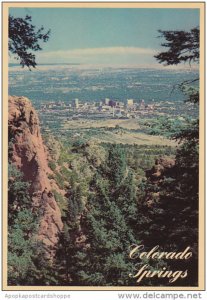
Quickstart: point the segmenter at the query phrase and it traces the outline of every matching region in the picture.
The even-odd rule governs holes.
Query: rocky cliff
[[[159,202],[160,194],[159,190],[162,189],[162,185],[164,180],[165,180],[165,176],[166,177],[174,176],[173,175],[175,171],[175,159],[173,158],[165,157],[161,157],[155,160],[155,165],[150,169],[145,171],[146,177],[149,185],[150,184],[152,188],[153,186],[152,190],[148,190],[146,193],[145,205],[149,207],[151,207],[158,202]],[[158,191],[152,191],[153,189]]]
[[[52,191],[52,187],[47,175],[52,172],[48,166],[48,153],[41,136],[38,116],[30,101],[24,97],[9,96],[9,110],[8,125],[10,145],[10,160],[23,172],[25,180],[31,182],[30,193],[34,208],[41,209],[42,213],[38,237],[43,241],[46,246],[46,248],[51,257],[54,253],[55,247],[58,241],[58,236],[63,227],[60,210],[56,202]]]
[[[175,167],[175,159],[169,158],[170,157],[164,158],[166,157],[161,157],[155,160],[155,164],[151,169],[147,170],[146,171],[146,177],[153,183],[158,183],[162,180],[164,176],[169,175],[173,170],[174,165]]]

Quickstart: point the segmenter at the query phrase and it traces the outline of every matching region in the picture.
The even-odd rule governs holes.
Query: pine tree
[[[168,264],[171,268],[184,270],[188,269],[188,276],[180,282],[176,282],[175,285],[188,286],[196,286],[198,278],[198,187],[199,165],[199,124],[198,120],[190,120],[187,128],[182,128],[172,137],[180,142],[180,146],[176,153],[175,166],[168,170],[164,171],[161,182],[152,183],[150,178],[139,188],[144,191],[139,204],[139,215],[138,224],[143,242],[149,249],[153,246],[158,245],[165,251],[183,251],[186,247],[190,246],[193,253],[192,259],[188,260],[170,261]],[[167,52],[163,52],[155,56],[160,62],[164,62],[168,65],[189,61],[199,62],[199,29],[193,29],[189,32],[182,32],[173,31],[161,32],[168,42],[162,45],[169,48]],[[198,89],[194,84],[199,81],[197,77],[196,79],[182,82],[179,86],[183,92],[187,95],[187,100],[194,104],[195,112],[197,112],[197,106],[199,102],[199,94]],[[148,207],[145,200],[147,195],[151,197],[152,205]],[[158,199],[153,199],[154,191],[159,195]]]
[[[23,174],[13,165],[9,163],[8,204],[8,285],[47,285],[54,283],[54,279],[51,275],[51,264],[48,259],[43,243],[39,241],[37,237],[39,222],[39,218],[41,217],[40,212],[33,210],[32,201],[29,195],[29,184],[23,180]]]
[[[70,218],[70,216],[66,217],[66,224],[64,236],[61,243],[61,252],[64,259],[65,280],[65,284],[76,285],[103,285],[109,286],[120,285],[133,285],[134,280],[129,277],[129,273],[135,271],[135,267],[130,260],[128,256],[129,252],[129,246],[136,241],[134,234],[133,223],[136,213],[136,196],[133,182],[133,175],[127,171],[125,153],[119,146],[111,145],[109,151],[109,161],[99,167],[93,177],[90,184],[90,193],[84,211],[80,214],[76,215],[76,220]],[[73,207],[77,206],[73,200]],[[73,195],[70,199],[75,199]]]

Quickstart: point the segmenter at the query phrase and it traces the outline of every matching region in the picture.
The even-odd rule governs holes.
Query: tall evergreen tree
[[[29,184],[23,180],[23,174],[13,165],[9,163],[8,204],[8,285],[47,285],[54,284],[55,280],[51,272],[52,266],[48,259],[48,257],[43,244],[37,237],[38,232],[39,220],[41,216],[41,212],[34,209],[28,190],[29,188]]]
[[[133,285],[134,280],[129,277],[129,273],[135,271],[135,266],[130,261],[128,257],[129,251],[129,246],[136,241],[132,224],[136,214],[136,191],[131,181],[134,176],[126,169],[126,158],[124,152],[116,145],[111,145],[109,152],[109,160],[98,168],[90,184],[90,194],[87,200],[85,210],[80,214],[76,216],[76,222],[70,222],[71,218],[66,218],[67,225],[62,244],[61,252],[65,262],[65,269],[67,273],[65,284],[78,285],[104,285],[108,286],[119,285]],[[76,207],[78,204],[72,203]],[[128,214],[129,207],[131,210]]]
[[[149,248],[155,245],[160,245],[164,251],[181,251],[190,245],[193,255],[189,262],[182,260],[176,261],[171,261],[168,263],[171,268],[184,270],[188,268],[188,276],[181,281],[174,284],[178,285],[191,286],[197,285],[198,275],[198,186],[199,164],[199,133],[198,120],[191,120],[187,128],[182,128],[172,137],[180,142],[180,146],[176,153],[175,166],[168,170],[164,171],[161,182],[152,183],[149,177],[142,187],[144,191],[142,199],[139,203],[139,211],[140,217],[138,220],[138,224],[142,238],[144,244]],[[162,52],[155,56],[159,61],[171,65],[189,61],[199,62],[199,29],[195,28],[189,32],[179,31],[161,31],[162,35],[168,42],[161,45],[169,48],[167,52]],[[199,95],[198,88],[192,85],[199,80],[196,77],[194,80],[182,82],[179,86],[187,94],[187,101],[194,103],[196,112],[199,101]],[[149,208],[145,201],[147,195],[151,197],[152,204]],[[159,196],[157,200],[153,199],[153,192],[157,192]]]

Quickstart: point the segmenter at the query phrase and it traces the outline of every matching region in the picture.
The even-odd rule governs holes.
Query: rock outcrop
[[[162,157],[155,160],[155,165],[150,169],[145,171],[148,183],[149,183],[154,187],[154,191],[148,191],[146,194],[146,201],[145,199],[146,206],[151,207],[159,201],[160,196],[160,192],[159,191],[165,178],[165,177],[169,177],[174,174],[175,163],[175,159],[167,157],[168,158]]]
[[[159,183],[163,178],[165,176],[172,171],[172,168],[175,164],[175,159],[174,159],[162,157],[155,160],[155,164],[151,169],[147,170],[146,171],[146,177],[151,180],[151,182],[155,183]]]
[[[55,247],[58,241],[58,236],[63,227],[60,210],[55,200],[50,182],[47,175],[52,172],[48,166],[48,153],[41,136],[38,116],[30,101],[26,97],[9,96],[9,110],[8,125],[10,145],[11,160],[24,175],[25,180],[30,182],[30,193],[34,208],[42,210],[42,217],[40,223],[38,236],[43,242],[51,258],[54,253]]]

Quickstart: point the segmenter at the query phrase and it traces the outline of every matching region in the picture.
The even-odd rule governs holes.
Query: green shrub
[[[52,171],[55,171],[56,169],[56,165],[54,161],[50,161],[49,160],[48,165]]]
[[[55,175],[54,178],[56,182],[60,189],[64,189],[65,187],[64,181],[64,177],[62,176],[61,175],[59,172],[55,171]]]
[[[66,198],[59,193],[55,190],[52,190],[53,193],[56,201],[61,211],[61,214],[64,218],[65,214],[65,210],[66,211],[68,207],[67,206],[67,202]]]

